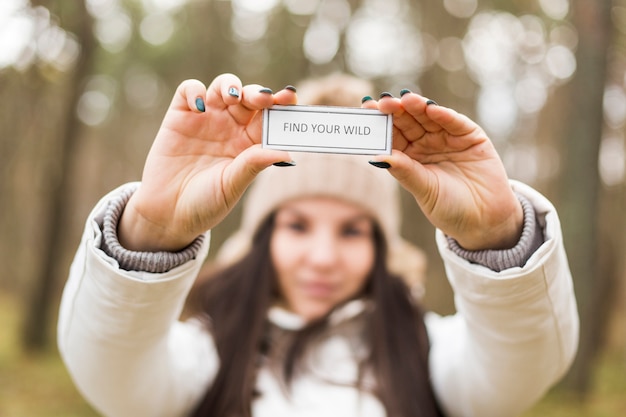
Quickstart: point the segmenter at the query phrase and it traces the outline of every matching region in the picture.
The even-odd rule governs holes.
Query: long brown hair
[[[260,226],[254,238],[251,251],[240,261],[204,280],[193,290],[190,299],[193,311],[207,319],[207,325],[214,338],[220,361],[220,367],[217,376],[194,412],[192,417],[250,417],[261,353],[267,349],[266,340],[268,331],[267,312],[277,293],[277,285],[269,254],[269,245],[273,228],[273,215]],[[375,262],[363,294],[371,300],[374,307],[365,323],[364,336],[370,348],[369,356],[359,367],[373,375],[376,382],[375,394],[382,402],[389,416],[400,417],[438,417],[442,415],[434,396],[430,382],[428,363],[429,344],[421,309],[415,303],[402,279],[389,273],[386,266],[386,245],[380,228],[375,224],[374,237],[376,248]],[[320,334],[327,327],[325,317],[297,332],[284,358],[283,377],[287,384],[291,381],[298,361],[303,357],[308,342]]]

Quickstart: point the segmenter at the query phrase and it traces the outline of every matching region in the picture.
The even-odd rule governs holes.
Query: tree
[[[81,46],[80,55],[72,72],[67,77],[66,101],[61,103],[65,108],[62,121],[56,141],[59,150],[55,165],[60,171],[60,175],[49,175],[47,202],[49,208],[44,219],[43,234],[41,238],[43,243],[42,258],[30,301],[26,304],[27,308],[22,331],[23,346],[27,349],[42,349],[48,341],[46,332],[54,287],[55,276],[60,273],[59,260],[64,259],[64,246],[60,240],[69,224],[67,215],[72,192],[71,183],[73,160],[80,133],[80,124],[75,115],[75,110],[82,91],[82,85],[80,81],[85,79],[93,64],[94,51],[96,46],[93,34],[93,21],[82,1],[72,3],[68,9],[63,10],[67,29],[77,37]]]
[[[611,0],[577,0],[572,2],[574,24],[578,30],[577,71],[569,86],[570,104],[565,113],[563,151],[564,166],[561,178],[561,216],[564,227],[564,237],[574,281],[581,321],[581,333],[579,351],[573,367],[566,380],[565,386],[580,394],[586,393],[590,386],[592,366],[602,342],[604,324],[608,316],[610,304],[603,301],[603,296],[610,287],[611,276],[598,260],[609,260],[600,256],[606,248],[599,238],[599,207],[601,183],[599,176],[598,158],[603,128],[603,96],[606,84],[608,50],[611,44],[612,25],[611,20]]]

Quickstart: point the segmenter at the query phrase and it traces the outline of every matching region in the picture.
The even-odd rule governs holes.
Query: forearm
[[[96,208],[88,220],[84,235],[70,271],[70,275],[63,294],[58,325],[58,342],[61,354],[78,388],[93,405],[105,415],[118,417],[136,415],[177,415],[193,404],[199,389],[206,385],[217,360],[210,336],[197,326],[177,322],[185,297],[197,274],[206,252],[208,242],[202,243],[196,257],[162,274],[123,270],[116,260],[108,256],[101,250],[103,239],[102,229],[109,204],[128,188],[123,188],[105,198]]]
[[[434,385],[449,416],[517,416],[542,396],[567,370],[575,354],[578,340],[578,318],[571,277],[562,241],[558,219],[552,206],[536,193],[527,194],[537,213],[546,240],[532,255],[523,267],[514,267],[497,272],[460,258],[450,250],[447,239],[439,232],[438,241],[455,296],[458,313],[454,316],[442,318],[430,318],[429,331],[432,343],[431,364]]]

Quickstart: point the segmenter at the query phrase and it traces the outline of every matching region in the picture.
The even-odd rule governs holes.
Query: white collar
[[[285,330],[289,330],[293,331],[302,329],[306,324],[305,319],[298,315],[278,305],[274,305],[269,309],[268,318],[271,323]],[[355,317],[365,311],[368,304],[364,299],[357,299],[348,302],[331,313],[329,320],[330,325],[334,326]]]

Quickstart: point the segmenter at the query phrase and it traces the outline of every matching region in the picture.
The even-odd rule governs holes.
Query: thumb
[[[244,150],[236,157],[233,160],[224,171],[223,180],[223,184],[227,200],[233,202],[237,201],[260,172],[269,166],[275,163],[284,163],[292,160],[288,152],[261,148],[261,144],[256,144]]]
[[[382,155],[372,158],[372,162],[384,163],[385,162],[389,165],[388,170],[391,175],[408,191],[415,197],[418,202],[425,201],[431,193],[433,182],[432,178],[422,164],[407,155],[401,151],[394,149],[391,155]]]

